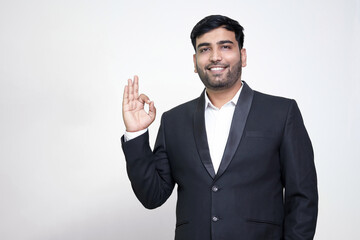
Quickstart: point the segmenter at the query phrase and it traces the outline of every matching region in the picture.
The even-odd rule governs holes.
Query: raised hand
[[[139,88],[138,80],[138,76],[134,76],[134,81],[128,78],[128,85],[125,86],[123,97],[122,109],[124,124],[125,122],[126,131],[130,132],[134,132],[139,131],[145,129],[154,121],[156,114],[156,110],[154,104],[154,102],[149,100],[149,99],[146,95],[142,94],[139,96],[138,90]],[[149,111],[147,112],[145,111],[144,106],[145,104],[149,104]]]

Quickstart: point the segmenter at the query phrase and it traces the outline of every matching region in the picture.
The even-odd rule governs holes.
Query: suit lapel
[[[254,91],[243,81],[243,88],[239,97],[234,113],[229,134],[228,138],[224,152],[216,177],[217,178],[221,176],[227,168],[233,158],[238,147],[240,143],[242,137],[246,122],[251,107]]]
[[[194,116],[194,121],[193,128],[196,145],[199,154],[202,162],[207,171],[212,178],[216,177],[215,176],[215,172],[212,163],[209,150],[206,132],[205,121],[204,111],[205,109],[205,92],[204,90],[200,97],[198,103]]]

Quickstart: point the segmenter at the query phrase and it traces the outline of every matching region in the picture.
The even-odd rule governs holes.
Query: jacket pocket
[[[178,221],[176,224],[176,228],[177,228],[189,223],[189,221],[185,220],[183,221]]]
[[[276,137],[276,136],[275,132],[267,131],[246,131],[245,134],[246,137],[261,138],[272,138]]]
[[[248,222],[253,223],[268,224],[276,226],[281,227],[281,224],[277,222],[268,220],[264,220],[256,219],[249,218],[245,220]]]

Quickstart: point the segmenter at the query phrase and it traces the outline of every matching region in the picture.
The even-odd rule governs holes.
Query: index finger
[[[144,94],[141,94],[138,99],[141,103],[145,103],[149,104],[150,102],[150,100],[148,96]]]

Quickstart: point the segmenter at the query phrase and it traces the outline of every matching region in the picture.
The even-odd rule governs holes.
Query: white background
[[[238,20],[245,28],[245,45],[248,55],[248,66],[243,69],[243,79],[255,90],[296,99],[301,110],[314,147],[320,197],[320,206],[316,240],[360,239],[360,188],[359,183],[360,141],[359,112],[360,96],[360,0],[248,1],[237,1],[202,0],[189,2],[160,0],[140,1],[107,0],[103,1],[42,1],[0,0],[0,239],[8,240],[66,240],[161,239],[173,239],[175,226],[175,209],[176,191],[162,207],[151,211],[142,207],[133,194],[126,172],[125,162],[120,145],[120,138],[124,131],[121,114],[122,91],[127,79],[135,74],[140,76],[140,88],[154,100],[158,110],[158,117],[150,129],[152,145],[155,139],[161,114],[172,107],[198,96],[204,88],[193,70],[192,56],[193,50],[189,36],[193,26],[202,18],[211,14],[222,14]]]

